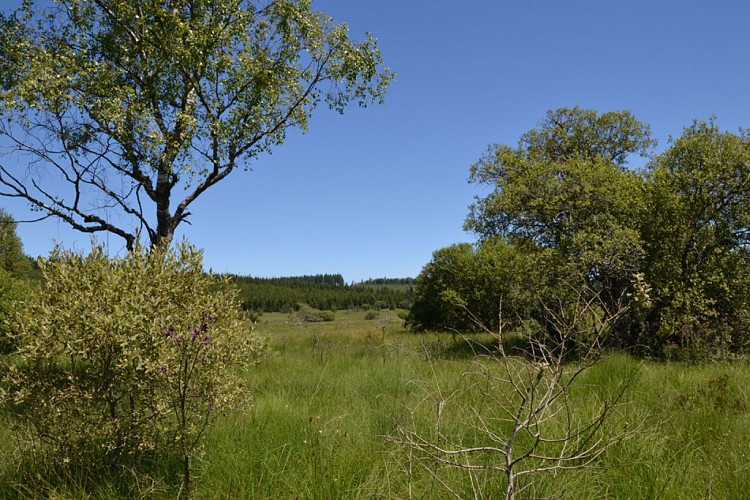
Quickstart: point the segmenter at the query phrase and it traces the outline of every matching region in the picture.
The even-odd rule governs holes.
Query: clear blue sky
[[[387,65],[398,73],[385,105],[366,109],[352,108],[342,116],[321,108],[312,119],[309,134],[290,133],[286,144],[250,165],[253,172],[237,172],[210,191],[192,207],[192,226],[182,225],[180,233],[205,250],[205,263],[215,271],[266,276],[341,273],[348,282],[380,277],[416,276],[437,248],[474,238],[461,230],[468,206],[481,189],[466,182],[469,167],[491,143],[515,144],[522,133],[536,126],[547,109],[576,105],[601,111],[628,109],[650,125],[662,148],[694,119],[717,115],[720,128],[732,130],[750,125],[750,3],[745,0],[611,0],[469,0],[462,2],[439,0],[314,0],[313,7],[349,24],[353,37],[370,30],[378,39]],[[68,247],[87,249],[89,237],[67,229],[63,223],[47,222],[18,227],[27,254],[46,255],[57,240]],[[22,204],[0,201],[19,220],[30,216]],[[121,239],[109,237],[113,250],[123,247]]]

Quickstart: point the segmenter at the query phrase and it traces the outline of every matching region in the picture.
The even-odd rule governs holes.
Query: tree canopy
[[[721,131],[712,119],[708,122],[695,121],[651,164],[648,172],[650,189],[646,193],[647,215],[642,221],[642,232],[646,255],[644,269],[655,293],[655,304],[649,318],[660,342],[678,346],[703,349],[707,344],[734,348],[750,346],[747,332],[750,327],[750,204],[750,137],[745,129],[735,133]]]
[[[205,191],[238,169],[247,169],[254,158],[282,144],[289,127],[307,128],[309,117],[321,102],[340,112],[353,102],[362,106],[382,102],[393,73],[384,67],[376,41],[369,33],[363,41],[351,40],[346,24],[337,24],[325,14],[312,10],[309,0],[64,0],[39,5],[27,0],[17,12],[0,14],[0,134],[9,145],[0,166],[0,194],[25,199],[34,208],[63,220],[78,230],[91,233],[106,231],[124,238],[129,249],[142,234],[154,244],[171,241],[176,227],[190,216],[189,206]]]
[[[563,273],[580,277],[590,289],[610,295],[615,301],[629,284],[642,256],[641,242],[636,223],[643,209],[642,201],[643,179],[636,171],[626,168],[627,161],[634,154],[646,155],[654,142],[650,137],[649,127],[636,119],[628,111],[603,113],[577,108],[563,108],[549,112],[538,128],[523,134],[517,147],[493,145],[470,170],[470,182],[491,186],[492,192],[484,198],[477,198],[465,223],[465,228],[474,232],[482,239],[501,236],[523,245],[531,252],[534,248],[551,249],[569,264]]]
[[[437,250],[418,278],[411,323],[417,328],[466,328],[471,314],[490,325],[502,299],[506,312],[544,321],[545,301],[561,301],[587,294],[605,306],[628,308],[610,332],[620,345],[659,354],[674,350],[691,355],[718,355],[750,349],[750,251],[750,136],[745,129],[736,133],[721,131],[714,120],[694,122],[660,154],[653,155],[649,128],[626,111],[604,113],[576,108],[563,108],[549,112],[539,127],[524,134],[516,147],[494,144],[470,170],[470,181],[491,187],[491,193],[474,201],[464,226],[480,238],[475,246],[464,244]],[[640,169],[629,164],[634,154],[650,158]],[[477,297],[490,297],[495,309],[480,302]],[[523,287],[500,280],[509,275]],[[524,304],[522,310],[513,309],[514,302]]]

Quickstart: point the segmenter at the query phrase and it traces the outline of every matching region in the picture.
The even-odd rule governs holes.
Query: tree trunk
[[[155,204],[156,202],[157,229],[155,233],[151,233],[151,242],[153,246],[163,245],[168,246],[173,239],[175,226],[175,221],[170,212],[170,205],[171,191],[172,187],[170,183],[169,175],[164,168],[161,168],[157,179]]]

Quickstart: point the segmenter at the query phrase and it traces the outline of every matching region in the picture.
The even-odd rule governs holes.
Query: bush
[[[87,255],[57,250],[40,265],[44,280],[38,293],[31,297],[18,318],[18,361],[5,370],[3,402],[18,428],[28,432],[29,442],[57,465],[90,469],[135,463],[149,455],[166,453],[179,458],[184,467],[184,486],[190,490],[190,458],[195,454],[202,433],[220,409],[227,409],[242,401],[239,369],[255,359],[260,347],[259,339],[241,323],[235,291],[225,282],[203,273],[201,252],[184,242],[175,250],[135,250],[123,259],[110,260],[98,246]]]
[[[292,319],[303,322],[327,322],[335,320],[335,312],[328,310],[321,311],[303,303],[298,303],[296,312],[292,314]]]
[[[333,311],[329,310],[322,310],[317,313],[317,315],[320,319],[322,321],[327,322],[334,321],[335,319],[335,314]]]
[[[372,310],[370,310],[365,314],[364,319],[367,320],[372,320],[376,319],[380,316],[379,312]]]

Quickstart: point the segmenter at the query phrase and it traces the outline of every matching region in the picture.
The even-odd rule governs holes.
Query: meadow
[[[398,429],[409,429],[428,437],[433,434],[440,405],[442,432],[465,437],[470,443],[481,439],[465,414],[468,407],[492,411],[486,399],[468,383],[477,370],[475,348],[464,338],[447,333],[416,334],[405,331],[396,311],[387,310],[367,321],[364,311],[338,311],[334,322],[298,323],[284,313],[266,313],[255,327],[269,342],[264,359],[245,375],[253,396],[246,410],[222,416],[206,435],[204,453],[196,467],[196,497],[209,499],[240,498],[296,498],[300,499],[502,497],[505,486],[503,475],[495,471],[467,472],[418,461],[399,436]],[[628,383],[622,402],[600,430],[603,436],[616,435],[623,429],[636,429],[631,438],[615,443],[586,468],[527,476],[522,498],[742,498],[750,491],[750,364],[745,360],[699,364],[641,361],[622,353],[610,353],[577,380],[569,396],[572,410],[584,412],[624,383]],[[0,429],[0,498],[176,498],[179,494],[179,465],[155,461],[136,471],[120,470],[108,476],[64,475],[23,456],[12,432],[4,424]],[[491,337],[473,336],[471,342],[490,345]],[[500,365],[501,361],[484,359],[483,363]]]

